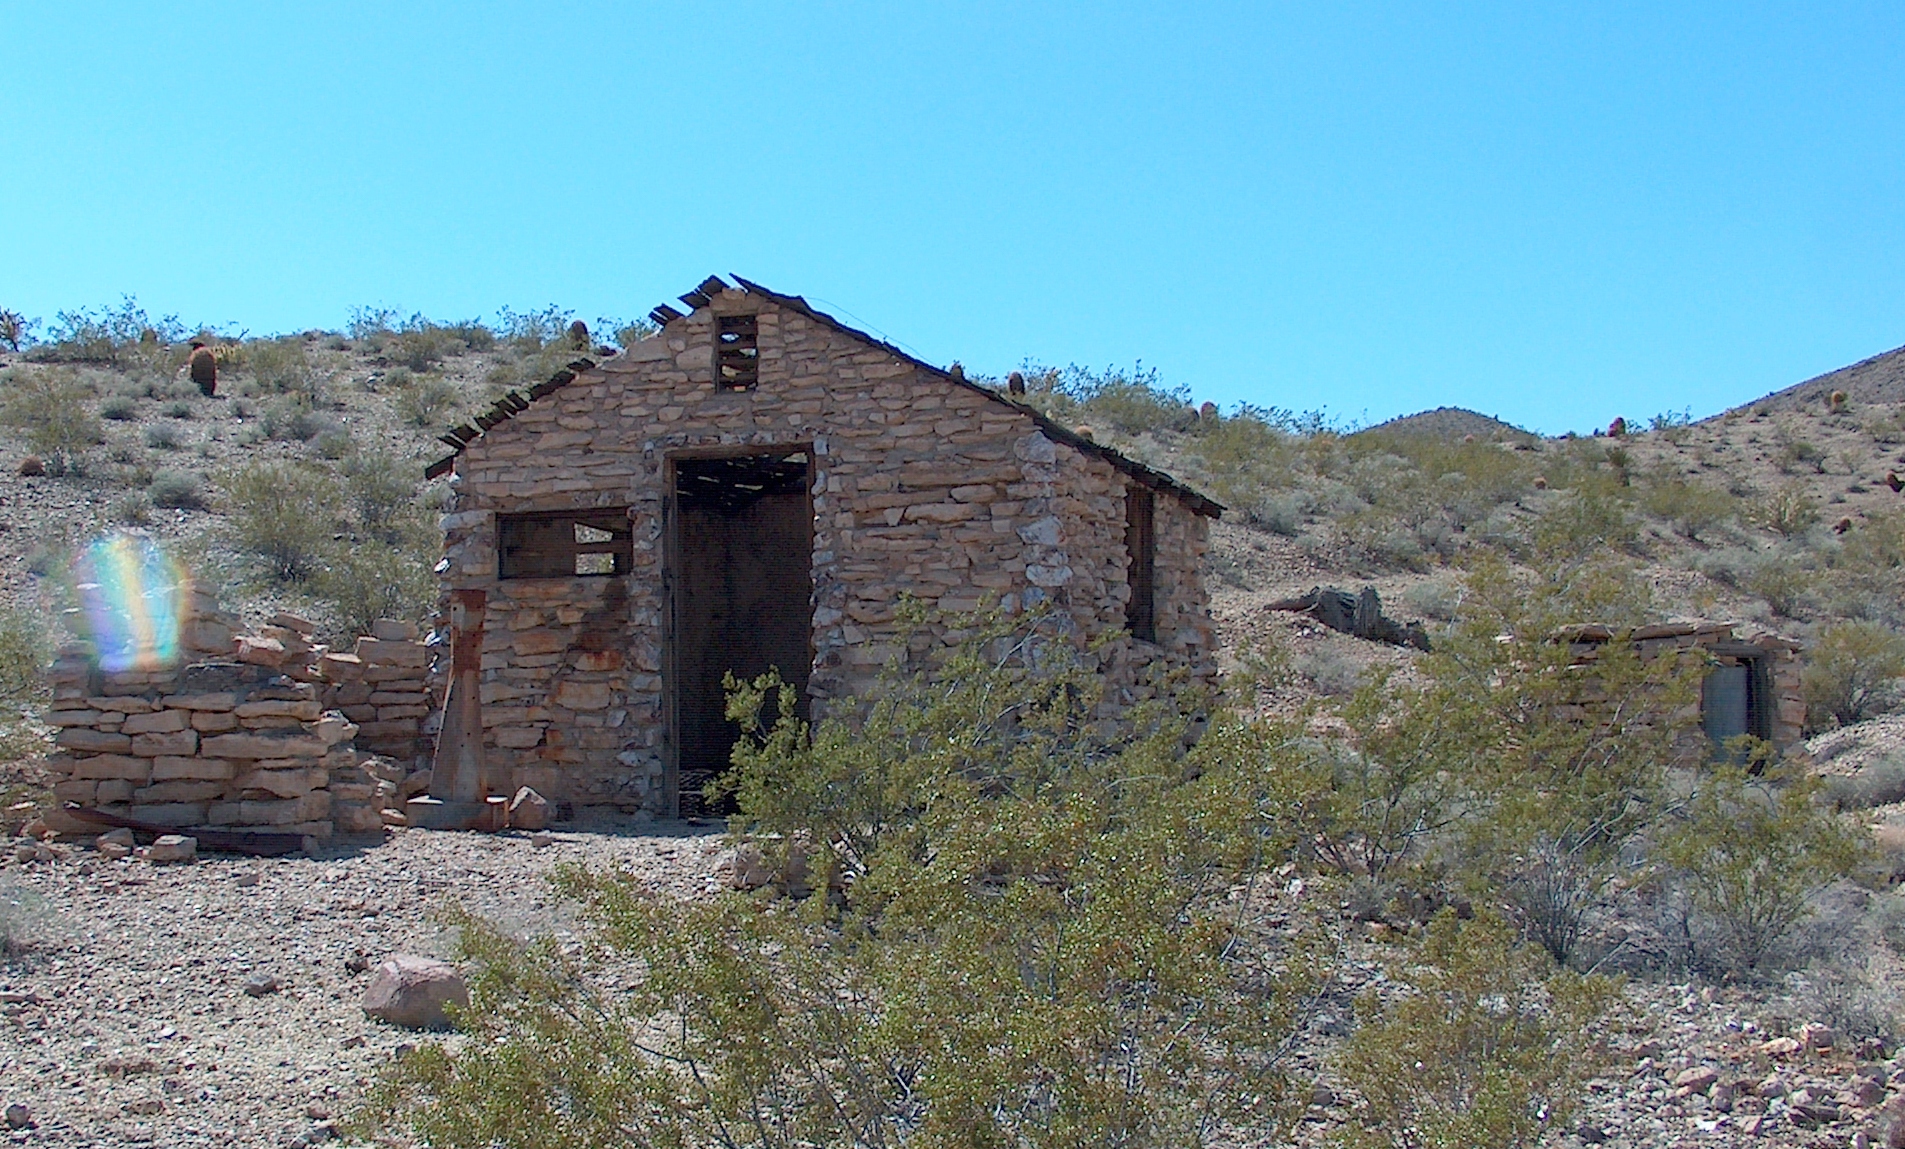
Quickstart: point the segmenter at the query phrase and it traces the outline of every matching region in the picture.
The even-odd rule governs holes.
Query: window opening
[[[1155,555],[1154,516],[1154,492],[1148,488],[1133,486],[1126,491],[1126,540],[1130,594],[1126,610],[1126,624],[1133,637],[1149,642],[1156,642],[1154,577]]]
[[[757,316],[751,315],[717,315],[716,376],[719,384],[731,390],[751,390],[757,385],[759,358],[757,339]]]
[[[628,572],[632,554],[632,533],[625,507],[521,514],[498,515],[499,577],[506,579],[611,576]]]

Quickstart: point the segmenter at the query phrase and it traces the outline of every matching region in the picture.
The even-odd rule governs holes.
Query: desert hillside
[[[1210,736],[1166,742],[1194,785],[1235,784],[1282,854],[1220,896],[1229,925],[1302,993],[1277,1003],[1279,1106],[1289,1137],[1227,1143],[1336,1144],[1376,1120],[1412,1024],[1403,986],[1434,987],[1404,955],[1481,978],[1448,950],[1457,930],[1497,963],[1468,1020],[1523,992],[1547,1025],[1596,992],[1574,1032],[1551,1034],[1563,1124],[1507,1113],[1499,1128],[1535,1129],[1547,1144],[1881,1144],[1901,1115],[1905,903],[1905,603],[1905,358],[1893,351],[1702,420],[1633,411],[1596,437],[1544,438],[1477,412],[1442,407],[1363,429],[1284,409],[1218,410],[1155,376],[1026,367],[1026,403],[1219,499],[1209,578],[1230,694]],[[381,618],[432,621],[442,484],[424,479],[443,430],[584,354],[597,359],[647,333],[641,322],[577,325],[559,309],[464,324],[361,311],[347,330],[263,338],[183,330],[126,302],[0,346],[0,678],[10,835],[46,801],[43,661],[68,630],[87,544],[119,528],[146,532],[252,625],[291,610],[340,640]],[[365,1023],[355,1005],[368,948],[451,949],[427,919],[456,893],[519,936],[574,937],[579,911],[501,881],[569,862],[641,857],[655,891],[720,924],[724,891],[756,898],[747,914],[814,891],[789,854],[764,859],[700,826],[587,824],[530,839],[394,831],[387,846],[281,863],[211,858],[191,874],[23,837],[0,862],[8,965],[0,973],[0,1102],[12,1101],[16,1069],[44,1085],[27,1108],[45,1144],[317,1142],[418,1039]],[[1571,663],[1550,660],[1559,628],[1700,621],[1793,639],[1805,660],[1806,739],[1786,753],[1688,767],[1646,721],[1585,722]],[[1378,592],[1385,614],[1425,639],[1418,646],[1356,639],[1288,606],[1314,588]],[[1765,862],[1792,876],[1768,924],[1742,936],[1700,881]],[[1685,718],[1698,699],[1698,665],[1668,672],[1606,656],[1606,679]],[[219,941],[211,966],[132,941],[178,928],[183,915]],[[1059,737],[1052,752],[1093,768],[1137,751],[1122,743],[1082,750]],[[296,1065],[305,1029],[340,1035],[325,1064]],[[1528,794],[1595,813],[1591,833],[1560,824]],[[1720,863],[1699,848],[1735,824],[1754,826]],[[216,365],[216,385],[192,381],[192,337]],[[784,810],[786,841],[834,841]],[[1013,877],[1008,863],[978,855],[986,891]],[[162,1015],[168,1031],[154,1038],[124,1003]],[[1067,867],[1022,864],[1049,886]]]

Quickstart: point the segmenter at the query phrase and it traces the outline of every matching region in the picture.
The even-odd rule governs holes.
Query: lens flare
[[[109,672],[160,670],[174,665],[179,658],[181,613],[189,582],[180,567],[150,538],[120,532],[94,541],[76,563],[77,592],[101,669]]]

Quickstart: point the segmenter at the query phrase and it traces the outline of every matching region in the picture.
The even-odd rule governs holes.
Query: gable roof
[[[1029,405],[926,362],[888,342],[816,309],[800,296],[781,294],[737,275],[730,276],[742,290],[807,317],[888,354],[945,383],[973,391],[1030,419],[1048,438],[1100,459],[1144,485],[1171,494],[1197,513],[1215,519],[1227,508],[1187,485],[1059,424]],[[582,372],[596,368],[596,360],[581,357],[525,393],[509,391],[487,411],[439,436],[454,451],[426,467],[426,478],[434,478],[451,470],[458,453],[489,429],[528,407],[530,403],[566,386]],[[712,275],[680,299],[695,310],[708,305],[713,294],[732,288],[719,277]],[[650,318],[660,327],[686,316],[671,305],[662,304],[650,311]]]

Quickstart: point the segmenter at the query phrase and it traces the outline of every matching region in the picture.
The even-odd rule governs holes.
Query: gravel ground
[[[57,862],[0,868],[0,883],[23,887],[44,901],[29,947],[0,966],[0,1106],[25,1104],[37,1128],[0,1132],[15,1144],[42,1146],[279,1146],[317,1141],[397,1047],[420,1037],[366,1018],[359,1005],[370,975],[346,967],[361,952],[372,964],[397,951],[448,956],[451,940],[433,922],[432,911],[456,901],[513,929],[538,932],[567,925],[541,877],[563,860],[624,865],[652,875],[657,887],[691,897],[710,887],[723,839],[714,829],[671,822],[581,831],[556,830],[553,845],[536,849],[528,836],[395,831],[382,846],[307,858],[205,857],[190,865],[159,866],[132,859],[110,862],[85,849]],[[245,981],[259,975],[275,978],[283,988],[254,998],[244,992]]]

